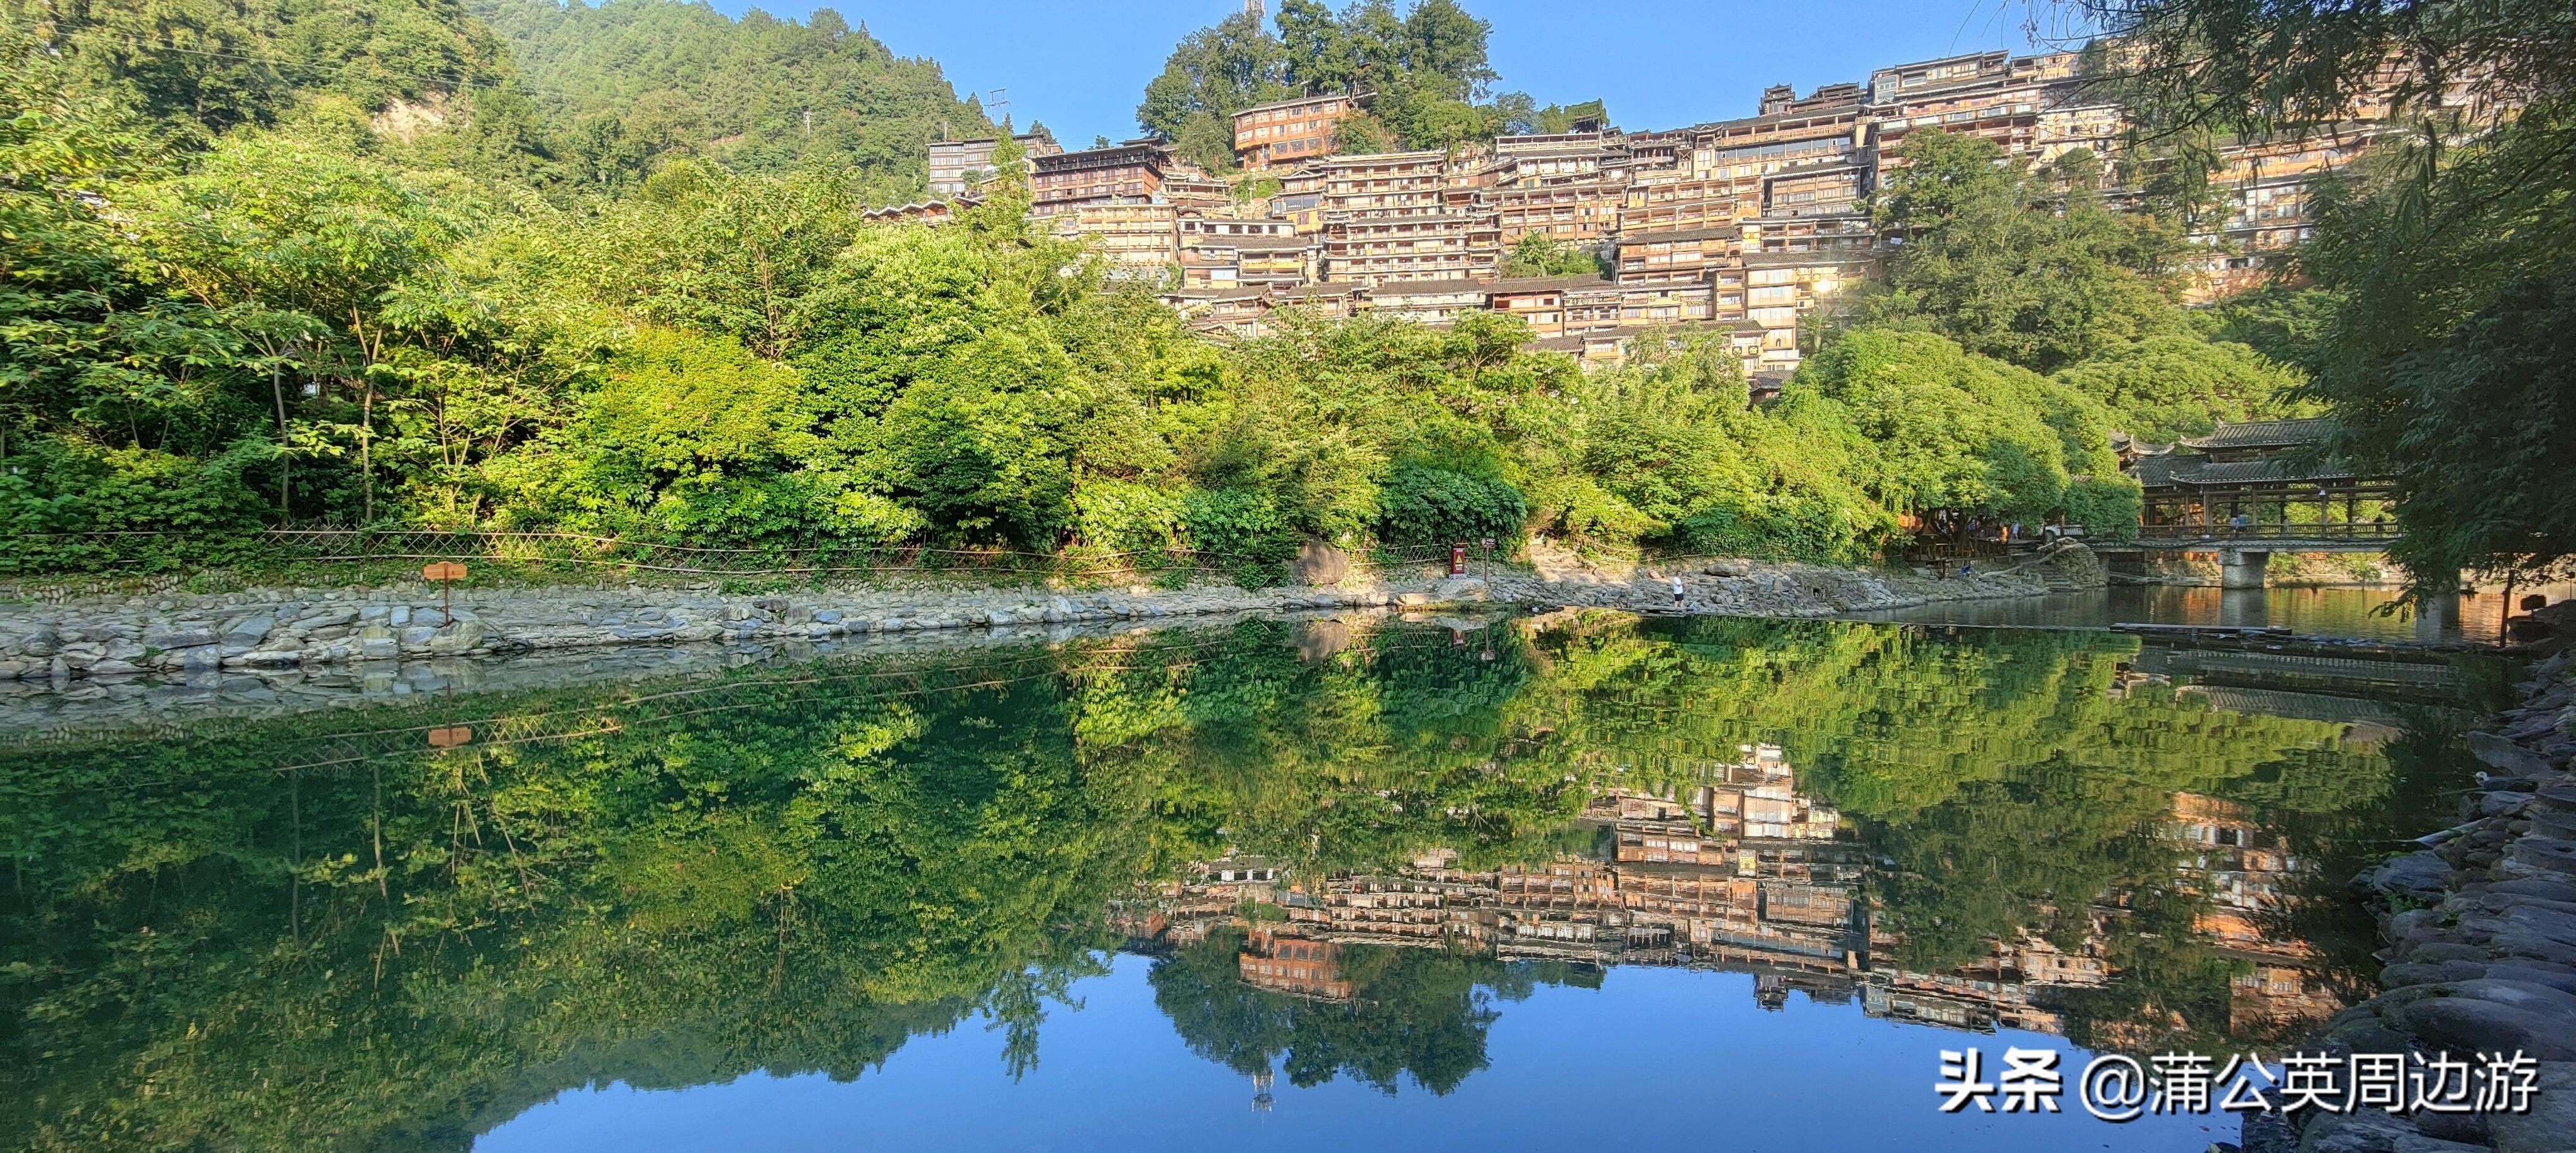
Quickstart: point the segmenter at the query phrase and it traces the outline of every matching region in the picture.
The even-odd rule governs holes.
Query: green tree
[[[2091,189],[2024,171],[1990,141],[1928,130],[1909,133],[1872,204],[1873,220],[1895,243],[1882,284],[1862,300],[1857,316],[1866,322],[1925,328],[1951,338],[1969,351],[2045,373],[2127,341],[2188,330],[2182,312],[2169,297],[2180,238],[2154,218],[2110,212]]]
[[[1791,388],[1811,388],[1842,405],[1864,437],[1875,444],[1879,469],[1870,484],[1876,498],[1901,513],[1949,509],[2035,524],[2063,512],[2072,472],[2110,479],[2118,473],[2108,442],[2110,417],[2099,401],[2027,370],[1968,352],[1944,337],[1926,333],[1863,329],[1842,334],[1802,368]]]
[[[2205,341],[2191,336],[2160,336],[2110,349],[2055,372],[2053,381],[2105,404],[2117,429],[2144,440],[2160,443],[2207,433],[2216,422],[2257,420],[2308,414],[2306,407],[2290,399],[2303,380],[2295,371],[2241,344]]]
[[[1320,0],[1287,0],[1279,11],[1275,37],[1253,12],[1238,13],[1184,38],[1146,89],[1136,115],[1142,130],[1179,144],[1182,157],[1212,169],[1232,168],[1231,115],[1244,107],[1292,96],[1340,92],[1364,95],[1369,114],[1344,120],[1339,129],[1339,150],[1351,152],[1446,148],[1514,127],[1525,132],[1539,117],[1526,95],[1488,100],[1496,78],[1486,46],[1492,27],[1451,0],[1417,0],[1400,12],[1393,0],[1359,0],[1338,13]],[[1581,114],[1581,107],[1554,110],[1559,117]]]
[[[1534,231],[1522,237],[1507,252],[1501,268],[1502,275],[1519,277],[1572,276],[1606,277],[1608,273],[1600,253]]]

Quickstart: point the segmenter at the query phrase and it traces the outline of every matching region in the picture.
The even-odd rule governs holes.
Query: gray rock
[[[1350,554],[1323,541],[1309,540],[1302,545],[1298,556],[1290,567],[1291,574],[1298,582],[1310,586],[1336,584],[1348,577],[1351,566]]]
[[[1488,599],[1487,581],[1478,577],[1462,576],[1444,579],[1432,588],[1430,595],[1433,600],[1440,602],[1479,601]]]
[[[2454,870],[2438,853],[2426,850],[2395,857],[2355,879],[2359,887],[2389,892],[2428,893],[2441,891],[2449,887],[2454,877]]]
[[[2533,799],[2530,794],[2505,791],[2492,791],[2481,794],[2478,813],[2482,817],[2489,817],[2516,814],[2522,811]]]
[[[2411,1119],[2418,1131],[2429,1137],[2484,1147],[2492,1145],[2486,1115],[2478,1113],[2450,1113],[2425,1110],[2415,1113]]]
[[[2407,962],[2388,966],[2382,970],[2380,981],[2383,987],[2392,989],[2405,987],[2476,979],[2488,976],[2491,971],[2490,966],[2472,961],[2452,960],[2435,963]]]
[[[2397,1010],[2396,1020],[2431,1047],[2459,1054],[2519,1050],[2543,1060],[2576,1060],[2576,1020],[2546,1011],[2478,996],[2429,996]],[[2511,985],[2519,983],[2483,981],[2459,982],[2457,987]]]
[[[2576,842],[2536,836],[2525,836],[2514,843],[2508,854],[2511,860],[2528,868],[2551,874],[2576,875]]]
[[[2548,759],[2495,733],[2478,731],[2467,734],[2466,742],[2472,754],[2481,762],[2510,774],[2528,775],[2550,773],[2555,768]]]
[[[221,630],[226,643],[245,643],[232,640],[235,636],[248,636],[255,639],[264,635],[277,624],[275,613],[254,613],[235,617],[225,623]]]
[[[2416,908],[2403,911],[2389,918],[2384,927],[2385,934],[2393,940],[2404,941],[2428,938],[2438,933],[2443,926],[2444,914],[2439,910],[2428,908]]]
[[[2526,896],[2542,900],[2566,903],[2576,903],[2576,883],[2538,878],[2521,878],[2491,884],[2485,887],[2484,893],[2514,896]]]
[[[208,629],[189,629],[185,630],[148,634],[143,642],[147,647],[163,650],[177,650],[215,644],[219,639]]]
[[[308,613],[295,619],[292,623],[295,628],[306,631],[350,624],[358,618],[355,609],[339,608]]]
[[[2576,1150],[2576,1063],[2543,1059],[2536,1081],[2537,1087],[2527,1113],[2499,1112],[2485,1115],[2488,1131],[2499,1153],[2569,1153]]]
[[[2421,1133],[2404,1119],[2376,1109],[2340,1114],[2321,1114],[2310,1120],[2297,1145],[2298,1153],[2485,1153],[2480,1146],[2438,1139]]]
[[[253,667],[278,667],[299,664],[304,658],[300,651],[288,649],[273,650],[257,650],[225,662],[227,664],[237,664]]]
[[[2507,960],[2485,965],[2484,978],[2544,986],[2576,995],[2576,969],[2566,965],[2534,960]]]
[[[812,618],[815,622],[825,624],[839,624],[843,622],[843,615],[840,610],[822,609],[812,612]]]

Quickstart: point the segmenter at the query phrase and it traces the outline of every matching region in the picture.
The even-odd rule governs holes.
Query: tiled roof
[[[1622,248],[1632,245],[1662,242],[1676,242],[1740,236],[1742,230],[1738,225],[1721,226],[1661,232],[1640,232],[1621,236],[1617,242]]]
[[[1490,292],[1501,293],[1544,291],[1573,291],[1615,287],[1615,283],[1601,277],[1561,276],[1547,277],[1504,278],[1487,283]]]
[[[2211,433],[2201,437],[2184,439],[2181,443],[2188,447],[2206,450],[2303,445],[2321,443],[2332,433],[2333,425],[2330,418],[2306,418],[2218,424]]]
[[[1383,283],[1371,288],[1371,295],[1376,298],[1395,296],[1423,296],[1473,293],[1482,294],[1487,288],[1487,282],[1469,279],[1443,279],[1435,280]]]
[[[2278,483],[2352,479],[2356,474],[2334,462],[2304,468],[2280,457],[2267,460],[2200,464],[2186,472],[2177,472],[2177,479],[2184,483],[2199,485]]]
[[[1234,113],[1234,117],[1267,110],[1328,101],[1349,101],[1354,98],[1345,93],[1326,93],[1248,106]]]
[[[2357,475],[2339,462],[2304,466],[2283,458],[2232,462],[2210,462],[2196,456],[2154,455],[2140,458],[2131,468],[2131,474],[2146,488],[2201,487],[2260,484],[2270,485],[2351,480]]]

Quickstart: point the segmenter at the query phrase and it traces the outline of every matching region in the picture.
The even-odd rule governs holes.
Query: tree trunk
[[[282,517],[290,515],[291,456],[286,454],[289,429],[281,375],[272,368],[272,389],[279,429],[280,461],[281,471],[279,507]]]
[[[362,494],[362,527],[371,526],[373,521],[371,448],[372,430],[372,403],[375,390],[371,374],[363,391],[361,424],[358,434],[361,454]]]

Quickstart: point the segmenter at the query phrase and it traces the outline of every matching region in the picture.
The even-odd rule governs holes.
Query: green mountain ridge
[[[802,24],[754,9],[737,22],[707,4],[662,0],[612,0],[595,6],[539,0],[476,0],[472,13],[502,41],[556,131],[563,160],[581,183],[612,188],[646,173],[666,156],[704,156],[738,169],[774,172],[815,165],[846,169],[868,200],[892,202],[920,194],[926,186],[926,145],[937,138],[989,135],[996,127],[975,102],[960,99],[933,59],[902,57],[828,7],[817,10]]]

